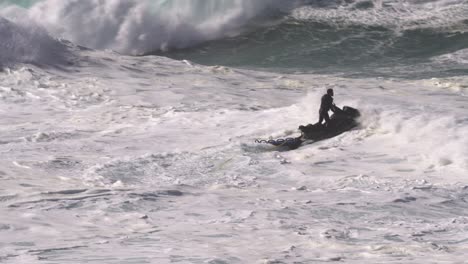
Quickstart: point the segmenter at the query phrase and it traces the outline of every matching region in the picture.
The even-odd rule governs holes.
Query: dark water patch
[[[417,198],[409,196],[407,197],[401,198],[393,200],[394,203],[409,203],[417,200]]]
[[[6,224],[0,224],[0,231],[9,230],[12,228],[10,225]]]
[[[162,191],[150,192],[138,193],[132,192],[127,195],[132,198],[140,198],[144,200],[151,201],[157,201],[160,197],[167,196],[172,196],[179,197],[184,195],[184,193],[178,190],[164,190]]]
[[[47,192],[43,194],[55,195],[57,194],[60,195],[70,195],[75,194],[82,193],[87,191],[87,189],[74,189],[70,190],[66,190],[51,192]]]
[[[134,67],[130,67],[123,65],[120,66],[120,67],[125,70],[130,71],[137,73],[145,73],[145,71]]]
[[[329,229],[322,232],[321,236],[327,239],[345,240],[349,240],[350,239],[348,230],[343,230]]]
[[[96,194],[94,195],[89,195],[73,197],[67,197],[49,198],[41,199],[26,201],[10,204],[8,207],[12,208],[16,208],[24,206],[32,206],[30,205],[38,206],[36,205],[43,206],[48,206],[52,205],[49,203],[57,202],[78,201],[89,200],[93,200],[97,198],[101,198],[112,194]]]
[[[0,196],[0,203],[3,202],[10,201],[18,197],[17,195],[2,195],[4,196]]]
[[[404,242],[404,240],[400,238],[400,236],[396,234],[386,234],[388,235],[384,235],[384,239],[395,242]]]
[[[90,190],[86,193],[91,194],[99,194],[108,193],[112,191],[113,190],[107,189],[92,189],[94,190]]]
[[[7,254],[3,256],[0,256],[0,263],[3,263],[3,261],[6,261],[11,258],[16,258],[20,256],[16,254]]]
[[[336,203],[336,205],[345,206],[349,206],[347,205],[351,206],[355,206],[357,204],[354,202],[338,202],[340,203]]]
[[[161,191],[160,194],[170,196],[182,196],[184,193],[180,191],[176,190],[168,190],[164,191]]]
[[[159,200],[159,195],[156,193],[140,193],[142,194],[135,193],[131,193],[130,192],[129,197],[134,198],[139,198],[143,200],[153,202]]]
[[[84,248],[88,246],[71,246],[69,247],[60,247],[54,248],[36,249],[28,250],[28,253],[31,253],[36,255],[40,255],[57,252],[58,251],[66,251],[80,248]]]

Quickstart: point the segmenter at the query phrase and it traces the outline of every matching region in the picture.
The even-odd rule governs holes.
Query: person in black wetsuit
[[[333,110],[331,111],[336,112],[337,107],[336,106],[333,102],[333,98],[334,94],[333,89],[327,89],[327,94],[323,95],[321,99],[321,104],[319,112],[319,120],[317,124],[322,124],[323,121],[325,121],[325,127],[326,125],[327,127],[330,120],[329,114],[328,116],[328,111]]]

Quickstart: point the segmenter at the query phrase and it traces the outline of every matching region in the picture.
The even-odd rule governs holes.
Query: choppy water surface
[[[464,1],[300,1],[273,1],[45,1],[1,1],[0,22],[0,156],[0,263],[314,263],[331,262],[360,263],[464,263],[467,256],[468,210],[468,152],[466,18],[468,7]],[[361,109],[361,126],[343,135],[287,152],[253,142],[255,138],[296,136],[298,125],[316,122],[320,98],[327,87],[335,90],[335,103]]]

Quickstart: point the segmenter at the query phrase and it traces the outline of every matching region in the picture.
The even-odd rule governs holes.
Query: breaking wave
[[[305,1],[297,1],[265,0],[259,1],[237,0],[172,0],[146,1],[130,0],[126,1],[108,0],[87,0],[73,1],[47,0],[45,1],[27,1],[21,6],[13,5],[8,1],[3,3],[2,15],[12,19],[25,16],[39,24],[43,25],[52,35],[67,39],[77,44],[98,49],[110,49],[129,54],[139,54],[154,50],[164,50],[176,48],[186,48],[205,41],[231,36],[238,35],[249,21],[263,15],[279,12],[288,12]],[[19,12],[24,15],[18,16]]]

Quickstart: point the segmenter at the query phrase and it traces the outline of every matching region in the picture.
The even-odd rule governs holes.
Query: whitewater
[[[0,263],[243,263],[466,263],[468,244],[468,2],[460,0],[289,0],[142,0],[46,0],[38,1],[0,1]],[[298,126],[317,122],[320,99],[328,88],[334,88],[336,105],[355,107],[361,111],[360,126],[336,137],[288,151],[255,142],[257,138],[282,138],[299,136]]]

